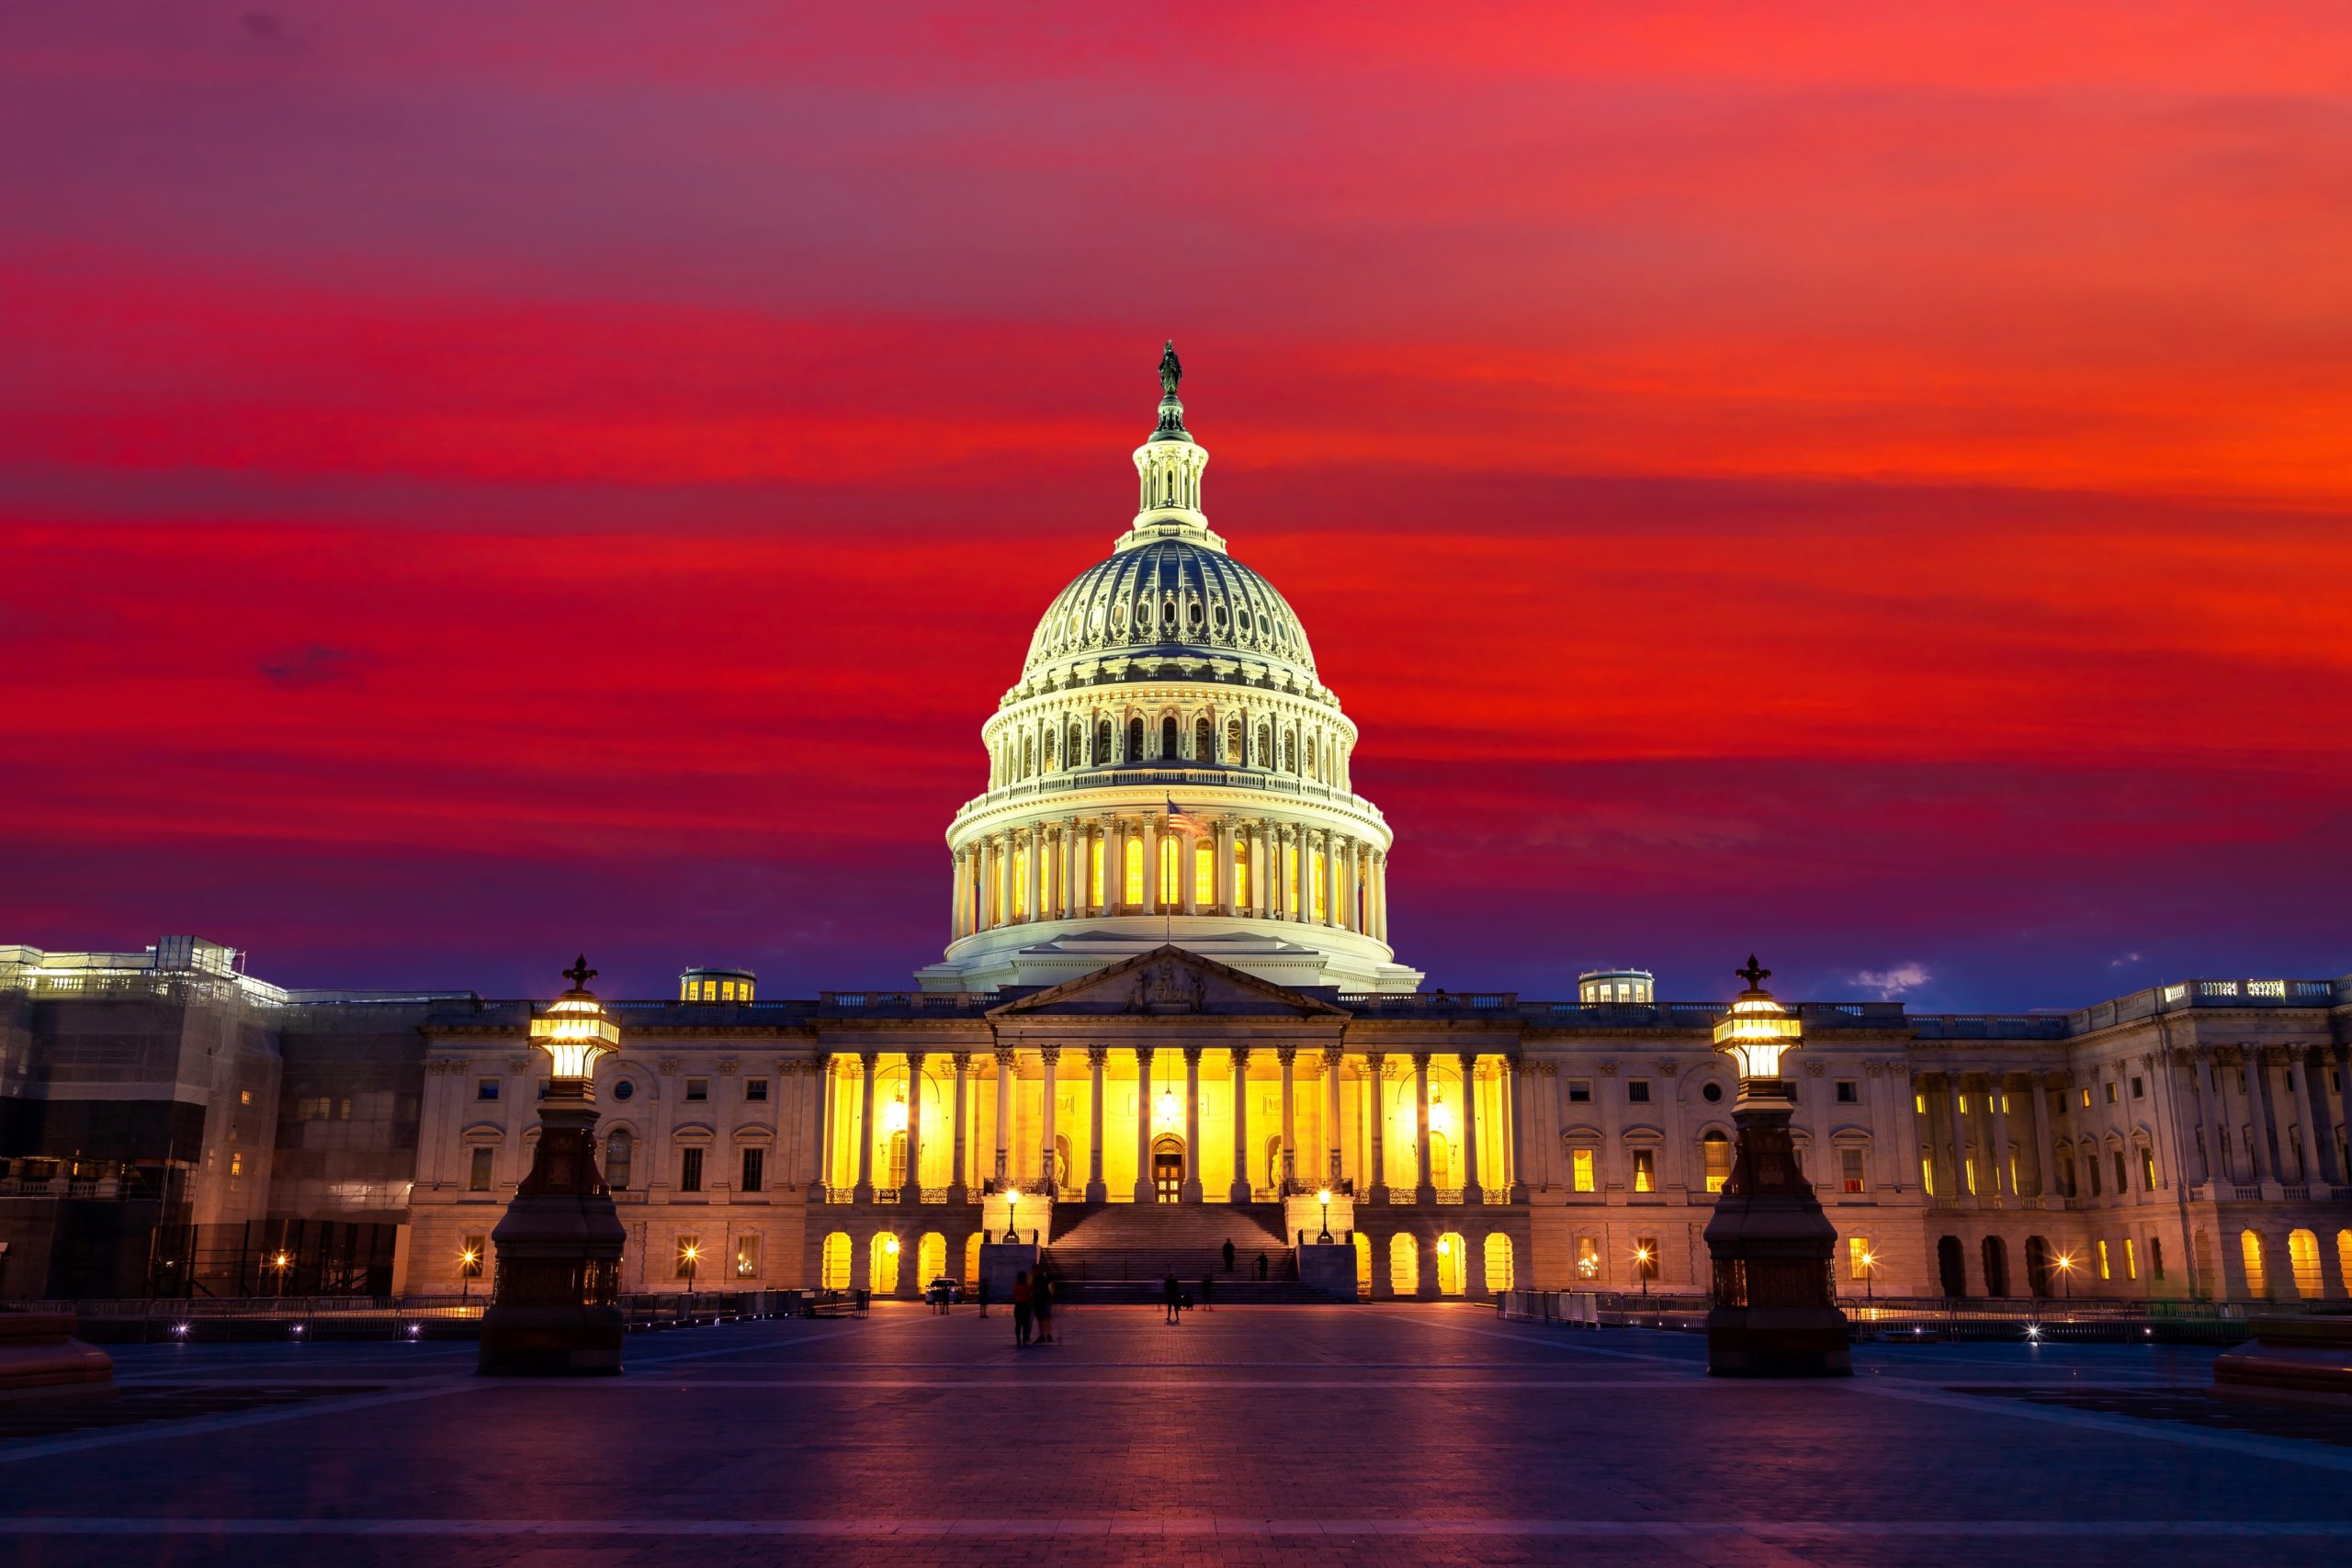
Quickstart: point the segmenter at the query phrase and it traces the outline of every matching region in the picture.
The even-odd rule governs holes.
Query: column
[[[1287,1196],[1295,1179],[1295,1048],[1284,1045],[1276,1051],[1281,1070],[1282,1112],[1282,1165],[1278,1185],[1281,1196]]]
[[[963,936],[962,919],[965,852],[961,848],[952,852],[953,876],[951,900],[951,942]]]
[[[2036,1074],[2030,1078],[2039,1167],[2037,1191],[2047,1208],[2050,1199],[2063,1194],[2063,1188],[2058,1179],[2055,1143],[2049,1118],[2047,1086],[2041,1075]]]
[[[1462,1053],[1458,1057],[1464,1085],[1463,1125],[1464,1178],[1462,1184],[1464,1204],[1484,1202],[1484,1192],[1477,1132],[1479,1098],[1476,1076],[1477,1055],[1474,1053]]]
[[[2018,1196],[2014,1176],[2011,1172],[2006,1108],[2007,1073],[1996,1073],[1993,1077],[1991,1093],[1993,1159],[1995,1168],[1995,1190],[1996,1195],[2007,1198]]]
[[[1349,918],[1341,897],[1346,862],[1344,840],[1334,835],[1326,834],[1327,924],[1338,929],[1351,929],[1352,922]]]
[[[839,1074],[834,1058],[828,1053],[819,1058],[823,1079],[820,1093],[820,1106],[817,1168],[813,1197],[821,1197],[834,1183],[833,1154],[837,1111],[836,1085]]]
[[[874,1195],[872,1181],[873,1139],[876,1054],[865,1051],[859,1055],[862,1074],[861,1098],[862,1114],[857,1134],[858,1140],[856,1182],[853,1196],[855,1202],[872,1202]]]
[[[1141,1203],[1153,1202],[1156,1197],[1151,1167],[1152,1113],[1151,1073],[1154,1052],[1149,1048],[1138,1048],[1136,1053],[1138,1066],[1136,1130],[1136,1179],[1134,1190],[1135,1201]]]
[[[1294,825],[1285,828],[1284,832],[1290,861],[1284,878],[1284,894],[1288,919],[1303,922],[1310,918],[1311,910],[1307,891],[1311,858],[1309,835],[1305,829]]]
[[[1239,913],[1235,888],[1235,820],[1227,816],[1219,820],[1215,829],[1216,886],[1216,912],[1228,916]]]
[[[1340,1071],[1344,1054],[1340,1046],[1326,1047],[1322,1056],[1325,1094],[1324,1119],[1327,1151],[1326,1184],[1334,1190],[1340,1186],[1343,1174],[1343,1153]]]
[[[1091,916],[1100,917],[1108,914],[1116,898],[1118,863],[1116,857],[1114,819],[1106,815],[1098,819],[1088,849],[1089,858],[1081,875],[1084,890],[1082,897]],[[1093,877],[1094,855],[1099,852],[1102,867],[1102,897],[1098,901],[1095,897]]]
[[[1231,1067],[1233,1145],[1233,1176],[1229,1200],[1236,1203],[1247,1203],[1252,1200],[1249,1154],[1247,1072],[1250,1052],[1247,1047],[1234,1047],[1229,1053]]]
[[[1009,833],[991,837],[990,851],[992,858],[992,881],[995,902],[995,926],[1001,927],[1012,923],[1012,846]]]
[[[1972,1190],[1969,1173],[1964,1114],[1962,1109],[1962,1100],[1965,1093],[1964,1079],[1960,1073],[1947,1073],[1949,1130],[1951,1140],[1951,1159],[1953,1170],[1953,1198],[1965,1198]]]
[[[1528,1190],[1523,1169],[1522,1107],[1520,1102],[1521,1082],[1518,1057],[1507,1056],[1502,1059],[1506,1179],[1509,1200],[1515,1204],[1528,1201]]]
[[[1010,1156],[1014,1112],[1015,1055],[1010,1047],[1000,1047],[996,1052],[998,1100],[995,1156],[995,1182],[1000,1190],[1010,1185],[1012,1177]]]
[[[907,1055],[908,1073],[907,1169],[900,1191],[900,1202],[910,1204],[920,1203],[922,1190],[921,1155],[921,1120],[922,1079],[924,1053],[910,1051]]]
[[[1076,879],[1080,876],[1081,830],[1079,818],[1072,817],[1064,819],[1061,836],[1061,888],[1056,906],[1058,918],[1074,919],[1084,897]]]
[[[1378,917],[1377,930],[1374,933],[1385,944],[1389,939],[1389,911],[1385,874],[1388,857],[1387,852],[1384,850],[1375,853],[1374,863],[1374,887]]]
[[[1043,1088],[1040,1171],[1042,1190],[1049,1194],[1057,1194],[1059,1173],[1057,1156],[1056,1116],[1057,1103],[1056,1077],[1060,1047],[1049,1045],[1040,1049]]]
[[[1108,1198],[1104,1172],[1105,1100],[1105,1068],[1109,1053],[1106,1047],[1090,1047],[1087,1052],[1091,1080],[1091,1107],[1089,1175],[1084,1196],[1087,1202],[1102,1202]]]
[[[1198,913],[1197,888],[1197,859],[1199,841],[1195,835],[1186,832],[1180,837],[1178,902],[1182,911],[1189,916]],[[1188,1146],[1188,1161],[1193,1156]]]
[[[2241,1058],[2245,1065],[2246,1077],[2245,1091],[2252,1130],[2250,1138],[2255,1181],[2267,1184],[2278,1179],[2274,1172],[2270,1145],[2267,1066],[2261,1047],[2241,1047]]]
[[[2303,1047],[2290,1047],[2285,1055],[2286,1069],[2294,1094],[2299,1123],[2298,1142],[2301,1158],[2301,1180],[2305,1183],[2324,1183],[2326,1177],[2321,1162],[2315,1125],[2315,1100],[2310,1090],[2311,1053]]]
[[[1184,1113],[1185,1117],[1185,1176],[1179,1193],[1182,1201],[1198,1204],[1204,1195],[1200,1174],[1200,1093],[1199,1070],[1202,1050],[1200,1046],[1186,1046],[1182,1052],[1185,1067]]]
[[[1366,1090],[1370,1097],[1368,1198],[1374,1203],[1385,1203],[1388,1200],[1385,1143],[1385,1126],[1386,1116],[1385,1087],[1385,1054],[1374,1052],[1364,1056]],[[1385,1270],[1386,1258],[1379,1258],[1375,1259],[1375,1270]]]
[[[1164,897],[1160,885],[1160,855],[1159,841],[1161,829],[1158,817],[1148,816],[1143,819],[1144,908],[1150,912],[1158,912]]]
[[[1430,1141],[1429,1112],[1430,1099],[1429,1081],[1430,1055],[1424,1051],[1412,1054],[1415,1074],[1416,1111],[1416,1201],[1423,1205],[1434,1203]]]
[[[952,1053],[952,1061],[955,1072],[954,1106],[949,1202],[961,1204],[970,1201],[970,1185],[968,1181],[967,1142],[968,1111],[967,1092],[971,1057],[968,1052]]]
[[[1360,902],[1362,881],[1362,845],[1360,840],[1351,838],[1346,840],[1346,850],[1343,882],[1346,895],[1342,908],[1346,929],[1361,931],[1364,925]]]
[[[1033,821],[1026,829],[1028,853],[1026,859],[1025,919],[1032,923],[1042,919],[1043,863],[1045,844],[1043,824]]]

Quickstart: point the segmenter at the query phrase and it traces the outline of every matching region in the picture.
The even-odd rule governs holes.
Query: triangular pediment
[[[1172,944],[1152,950],[990,1009],[990,1018],[1009,1019],[1043,1014],[1237,1016],[1351,1017],[1347,1010],[1313,996],[1274,984]]]

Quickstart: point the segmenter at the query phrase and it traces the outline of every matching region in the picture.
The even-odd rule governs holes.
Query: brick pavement
[[[127,1347],[118,1360],[127,1389],[174,1389],[176,1409],[221,1412],[0,1442],[0,1563],[439,1564],[838,1562],[1609,1562],[2132,1564],[2226,1558],[2285,1564],[2337,1561],[2352,1547],[2352,1450],[2324,1443],[2137,1418],[2081,1405],[1953,1392],[1982,1387],[2150,1391],[2202,1387],[2210,1353],[2127,1347],[1863,1346],[1852,1382],[1802,1384],[1712,1382],[1695,1337],[1627,1331],[1580,1333],[1502,1323],[1473,1307],[1226,1308],[1169,1329],[1151,1307],[1062,1313],[1063,1345],[1016,1351],[1008,1319],[885,1307],[865,1321],[747,1325],[632,1339],[627,1378],[557,1384],[472,1379],[469,1346]],[[262,1404],[182,1396],[259,1387],[307,1395]]]

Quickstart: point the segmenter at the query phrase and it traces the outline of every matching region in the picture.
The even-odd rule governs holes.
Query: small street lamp
[[[1334,1239],[1329,1228],[1329,1213],[1331,1196],[1330,1190],[1327,1188],[1318,1191],[1317,1198],[1322,1209],[1322,1224],[1317,1237],[1318,1244],[1330,1244]]]
[[[1875,1254],[1866,1251],[1861,1258],[1866,1286],[1866,1299],[1874,1301]]]
[[[2066,1298],[2071,1299],[2071,1277],[2074,1262],[2070,1254],[2062,1253],[2053,1260],[2061,1274],[2063,1292]]]
[[[468,1247],[461,1250],[458,1256],[461,1267],[461,1307],[469,1298],[470,1280],[479,1266],[480,1255],[474,1248]]]
[[[1646,1297],[1648,1293],[1649,1272],[1648,1268],[1652,1256],[1650,1249],[1646,1247],[1636,1247],[1634,1254],[1642,1296]]]
[[[1018,1235],[1015,1227],[1015,1207],[1021,1196],[1018,1188],[1008,1188],[1005,1194],[1007,1205],[1007,1221],[1004,1240],[1008,1245],[1017,1243]]]
[[[284,1296],[287,1274],[291,1263],[290,1256],[283,1249],[274,1255],[270,1264],[277,1274],[277,1294],[281,1300]]]
[[[700,1253],[698,1243],[690,1242],[682,1248],[680,1257],[686,1266],[688,1282],[686,1295],[686,1310],[690,1317],[693,1311],[696,1275]]]

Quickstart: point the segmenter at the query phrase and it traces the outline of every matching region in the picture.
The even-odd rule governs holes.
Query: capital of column
[[[1426,1051],[1418,1051],[1410,1054],[1410,1059],[1416,1071],[1425,1071],[1430,1064],[1433,1054]]]
[[[967,1050],[951,1053],[951,1061],[956,1071],[961,1074],[968,1071],[971,1064],[972,1054]]]
[[[1038,1053],[1045,1065],[1050,1068],[1057,1065],[1062,1053],[1060,1047],[1053,1045],[1046,1045],[1038,1048]]]
[[[1276,1047],[1276,1058],[1283,1066],[1290,1066],[1295,1063],[1297,1053],[1296,1048],[1292,1046]]]
[[[1015,1064],[1015,1051],[1011,1046],[999,1046],[994,1049],[993,1055],[1001,1073],[1012,1071]]]
[[[1086,1057],[1091,1068],[1099,1072],[1106,1066],[1110,1053],[1108,1048],[1097,1046],[1086,1048]]]
[[[1204,1048],[1199,1046],[1184,1046],[1182,1050],[1182,1057],[1188,1066],[1197,1066],[1204,1055]]]
[[[1246,1069],[1251,1055],[1251,1048],[1247,1046],[1236,1046],[1229,1049],[1228,1055],[1236,1069]]]
[[[1339,1046],[1327,1046],[1321,1053],[1323,1065],[1329,1069],[1336,1072],[1342,1064],[1345,1055],[1344,1049]]]

